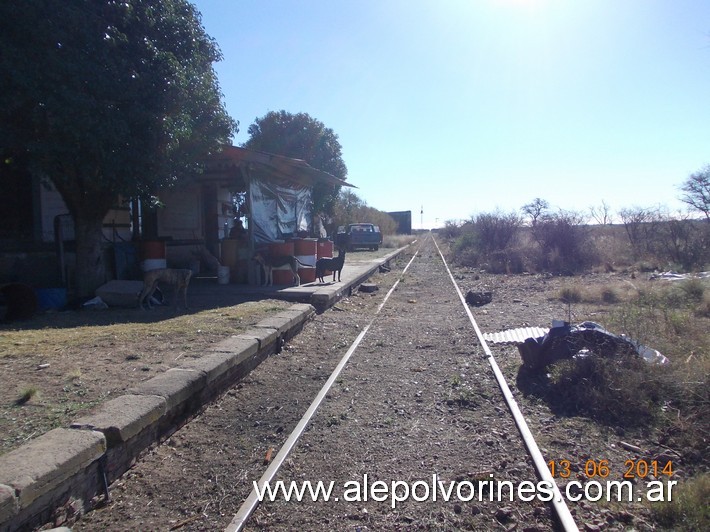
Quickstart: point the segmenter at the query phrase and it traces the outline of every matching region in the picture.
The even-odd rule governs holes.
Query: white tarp
[[[311,187],[289,184],[289,186],[284,186],[271,181],[262,180],[251,176],[249,189],[251,210],[251,220],[255,243],[270,243],[309,229],[309,215],[311,208]]]

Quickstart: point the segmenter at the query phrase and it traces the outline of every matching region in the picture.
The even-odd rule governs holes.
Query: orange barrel
[[[317,249],[318,239],[307,238],[305,239],[300,239],[295,241],[295,256],[304,266],[299,265],[298,273],[302,283],[315,282],[315,265],[317,258]]]
[[[319,239],[317,243],[317,258],[333,258],[333,249],[334,251],[333,241],[328,239]]]
[[[288,256],[294,256],[294,242],[274,242],[269,245],[269,251],[272,258]],[[294,280],[292,272],[287,269],[273,269],[273,285],[290,285],[294,284]]]
[[[156,269],[166,268],[166,242],[163,240],[146,240],[141,242],[140,248],[141,252],[141,267],[144,272]]]

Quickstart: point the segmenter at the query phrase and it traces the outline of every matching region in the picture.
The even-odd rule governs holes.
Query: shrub
[[[550,406],[559,415],[585,415],[597,421],[611,426],[634,427],[648,426],[660,414],[660,395],[657,387],[652,384],[656,377],[654,368],[635,355],[628,355],[609,357],[592,355],[568,360],[560,361],[550,367],[550,380],[545,394]]]
[[[623,208],[619,213],[621,219],[628,238],[633,251],[634,260],[639,260],[645,252],[649,250],[649,244],[655,231],[655,225],[654,221],[657,217],[653,210],[639,207]]]
[[[459,235],[454,242],[452,246],[452,252],[454,261],[463,266],[473,267],[477,265],[480,255],[477,243],[477,239],[471,223],[468,222],[459,228]]]
[[[689,271],[695,268],[702,268],[710,259],[710,224],[700,220],[692,219],[689,215],[682,213],[673,214],[660,207],[646,209],[636,207],[620,211],[620,215],[636,261],[650,261],[665,264],[667,268]]]
[[[710,293],[706,292],[703,297],[702,302],[701,300],[695,309],[695,316],[700,317],[710,318]]]
[[[493,213],[485,213],[477,215],[474,220],[473,224],[476,235],[479,248],[481,252],[493,252],[506,250],[513,242],[522,225],[522,221],[519,216],[515,213],[504,214],[499,212]]]
[[[602,302],[609,304],[613,304],[619,302],[619,297],[616,291],[611,287],[604,287],[601,291],[601,298]]]
[[[446,239],[451,240],[455,239],[459,237],[461,233],[461,226],[453,221],[446,221],[444,227],[439,229],[438,232],[442,237]]]
[[[568,304],[575,303],[580,303],[583,299],[582,294],[580,289],[576,287],[563,287],[560,291],[558,295],[559,299],[563,302]]]
[[[692,278],[681,282],[680,287],[690,302],[697,303],[701,302],[703,300],[706,286],[702,280],[696,278]]]
[[[515,240],[522,225],[520,217],[514,213],[505,214],[498,212],[480,214],[458,227],[456,232],[458,236],[452,249],[454,258],[457,263],[464,266],[481,266],[494,273],[518,273],[523,271],[523,261],[522,254],[514,246]]]
[[[623,229],[621,226],[608,225],[606,226],[597,226],[590,228],[589,235],[596,253],[596,263],[604,268],[599,271],[609,272],[621,268],[629,267],[634,264],[634,259],[631,247]]]
[[[563,273],[579,271],[594,263],[594,253],[588,231],[583,225],[583,219],[581,215],[572,212],[560,211],[559,213],[544,215],[532,228],[533,237],[539,246],[542,252],[540,268],[546,270]]]
[[[526,269],[524,260],[523,251],[519,249],[507,249],[492,252],[486,255],[484,262],[480,265],[491,273],[508,274],[522,273]]]
[[[611,283],[604,285],[597,286],[593,285],[587,286],[586,285],[582,293],[582,301],[590,303],[599,303],[609,305],[614,305],[635,296],[637,292],[630,283],[624,283],[617,281],[612,281]]]

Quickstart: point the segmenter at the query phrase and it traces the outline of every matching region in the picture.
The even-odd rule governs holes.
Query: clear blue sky
[[[248,140],[247,127],[269,111],[306,112],[338,134],[350,182],[359,187],[356,193],[373,207],[386,211],[411,210],[415,227],[420,227],[422,205],[424,228],[496,209],[515,210],[539,196],[555,207],[583,211],[604,201],[615,211],[623,207],[664,205],[674,210],[680,208],[678,187],[690,174],[710,163],[710,0],[196,0],[206,31],[218,42],[225,59],[216,66],[228,112],[241,123],[236,145]]]

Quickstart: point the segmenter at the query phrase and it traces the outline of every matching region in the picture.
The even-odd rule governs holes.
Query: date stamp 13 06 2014
[[[552,460],[548,462],[548,466],[553,477],[564,478],[570,478],[574,472],[579,471],[585,476],[590,479],[599,478],[604,479],[609,477],[611,473],[611,465],[609,461],[605,459],[599,460],[590,459],[586,460],[583,467],[574,464],[570,460],[564,459],[559,460]],[[629,459],[624,462],[624,471],[622,477],[625,479],[645,479],[651,477],[659,478],[663,476],[672,477],[673,473],[673,461],[661,462],[654,460],[648,461],[644,459],[633,460]]]

